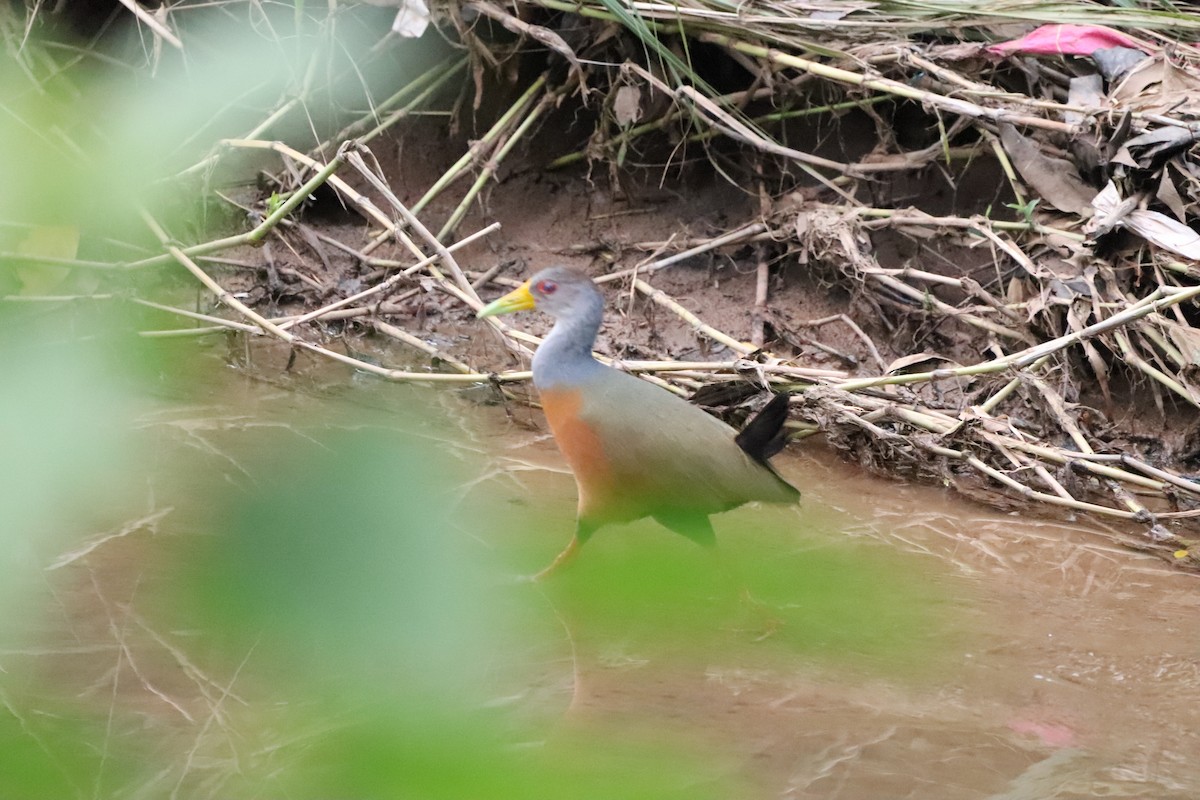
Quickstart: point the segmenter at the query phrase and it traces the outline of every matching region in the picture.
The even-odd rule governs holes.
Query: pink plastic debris
[[[1087,56],[1098,49],[1121,47],[1146,51],[1146,45],[1114,29],[1096,25],[1055,24],[1042,26],[1021,38],[991,45],[985,49],[991,54],[1005,56],[1018,52],[1040,55],[1052,55],[1059,54]]]
[[[1008,722],[1007,725],[1010,729],[1019,734],[1036,736],[1043,745],[1059,748],[1075,746],[1077,741],[1074,730],[1066,725],[1041,721],[1030,718],[1018,718]]]

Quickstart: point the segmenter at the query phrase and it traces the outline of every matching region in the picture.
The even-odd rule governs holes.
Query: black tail
[[[788,405],[789,395],[785,393],[778,393],[753,417],[736,437],[735,442],[745,453],[758,462],[766,464],[768,459],[783,449],[787,438],[787,433],[783,426],[788,416]]]

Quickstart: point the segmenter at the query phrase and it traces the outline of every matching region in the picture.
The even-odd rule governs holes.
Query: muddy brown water
[[[507,676],[504,690],[541,720],[547,737],[595,724],[647,720],[713,754],[712,771],[736,776],[749,798],[1059,798],[1116,797],[1196,798],[1200,789],[1200,581],[1144,556],[1111,545],[1101,531],[982,509],[935,487],[906,485],[866,476],[811,441],[792,445],[774,463],[805,492],[798,509],[745,509],[717,519],[718,535],[737,552],[737,513],[783,522],[771,546],[781,553],[833,546],[870,555],[863,563],[891,563],[933,589],[952,606],[953,630],[925,671],[919,658],[900,675],[791,652],[765,663],[755,637],[741,637],[706,661],[603,635],[580,647],[570,632],[551,638],[527,675]],[[575,486],[535,410],[479,404],[471,391],[393,386],[311,364],[284,376],[278,356],[261,356],[253,366],[232,370],[214,356],[186,391],[167,391],[139,423],[162,470],[186,451],[233,483],[247,480],[248,432],[258,432],[253,444],[314,442],[329,428],[375,425],[422,398],[443,421],[426,435],[477,471],[466,493],[478,491],[506,517],[533,501],[547,505],[561,532],[473,531],[507,568],[536,570],[566,542]],[[184,473],[150,486],[149,512],[170,495],[176,509],[147,529],[107,540],[50,577],[56,605],[35,643],[4,651],[4,668],[32,665],[50,688],[45,689],[166,731],[160,787],[145,787],[142,796],[212,796],[183,778],[213,766],[194,757],[214,721],[189,700],[198,684],[188,667],[200,656],[194,631],[153,629],[139,603],[151,574],[172,557],[162,542],[208,533],[186,509],[209,504]],[[676,543],[650,526],[601,532],[581,557],[603,571],[607,552],[636,551],[643,536],[668,549]],[[548,626],[563,622],[558,604],[572,591],[569,577],[551,591],[528,587]],[[233,663],[200,694],[217,695],[234,681],[239,665]],[[250,705],[287,702],[259,686],[238,699]],[[860,600],[849,593],[830,602],[850,606]],[[935,614],[923,623],[934,629],[944,622]],[[681,539],[678,557],[693,558]]]

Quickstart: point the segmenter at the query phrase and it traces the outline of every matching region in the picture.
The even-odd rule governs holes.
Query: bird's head
[[[600,293],[589,277],[572,269],[561,266],[554,266],[541,271],[517,288],[484,307],[476,316],[480,318],[511,313],[524,310],[537,309],[557,318],[582,314],[603,305]]]

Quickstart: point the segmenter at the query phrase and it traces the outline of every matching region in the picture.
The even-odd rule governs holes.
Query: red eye
[[[534,290],[539,294],[544,295],[551,295],[557,290],[558,286],[556,282],[551,280],[541,280],[534,286]]]

